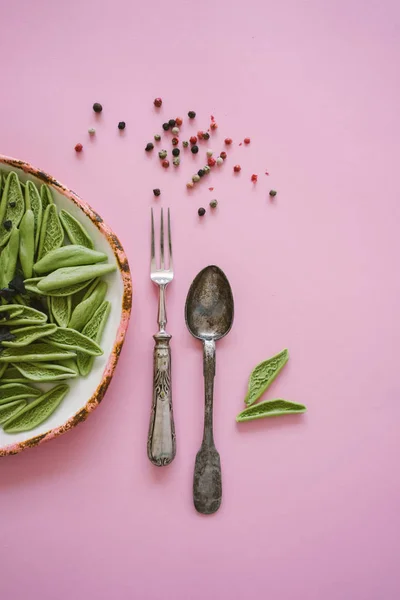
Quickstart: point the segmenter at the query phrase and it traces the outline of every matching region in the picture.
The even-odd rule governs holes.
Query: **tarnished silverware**
[[[172,280],[174,275],[171,234],[170,213],[168,208],[168,269],[166,265],[164,255],[164,225],[163,210],[161,209],[160,244],[160,268],[157,268],[155,248],[154,221],[153,211],[151,208],[151,279],[159,288],[159,298],[158,321],[159,331],[153,336],[155,341],[153,376],[153,393],[150,423],[147,445],[147,451],[150,461],[157,466],[164,466],[170,464],[176,455],[176,440],[173,416],[171,381],[171,356],[170,341],[172,336],[166,332],[167,317],[166,310],[166,287]]]

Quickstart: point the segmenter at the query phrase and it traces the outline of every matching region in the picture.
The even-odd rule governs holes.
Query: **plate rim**
[[[44,171],[33,166],[27,162],[0,154],[0,166],[4,164],[23,171],[34,176],[72,201],[92,222],[107,240],[115,256],[123,284],[122,307],[122,313],[117,332],[109,358],[103,372],[101,380],[95,391],[83,407],[61,425],[41,434],[32,437],[22,442],[8,444],[0,448],[0,456],[14,455],[26,449],[34,447],[56,438],[72,429],[86,420],[90,413],[101,403],[113,376],[125,339],[130,317],[132,305],[132,283],[130,269],[126,254],[118,238],[95,210],[77,194]]]

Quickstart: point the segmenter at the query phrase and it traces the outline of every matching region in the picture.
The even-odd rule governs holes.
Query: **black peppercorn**
[[[154,191],[153,192],[154,196],[158,197],[159,195],[160,197],[161,191],[161,190],[157,188],[152,190]]]
[[[198,215],[202,217],[203,216],[204,216],[206,212],[205,208],[202,207],[198,209]]]
[[[10,201],[9,203],[9,207],[11,208],[15,208],[16,206],[16,201]]]
[[[275,197],[277,195],[277,191],[275,190],[270,190],[269,194],[271,198],[272,197]]]
[[[210,138],[210,134],[208,132],[204,132],[203,135],[203,139],[205,140],[209,140]]]
[[[170,127],[169,123],[164,123],[162,126],[165,131],[168,131]]]
[[[121,122],[118,123],[118,129],[120,130],[124,130],[126,126],[126,123],[121,121]]]
[[[168,121],[168,123],[171,128],[176,126],[176,120],[172,119]]]
[[[199,169],[198,174],[201,178],[202,177],[205,175],[205,171],[203,169]]]
[[[94,112],[99,113],[101,113],[103,108],[101,104],[96,102],[96,103],[93,104],[93,108]]]
[[[11,220],[7,220],[3,222],[3,225],[6,230],[6,231],[10,231],[12,228],[12,222]]]
[[[152,143],[147,143],[146,148],[145,146],[145,151],[148,152],[152,151],[154,148],[154,144]]]
[[[191,152],[194,154],[197,154],[199,150],[198,146],[197,145],[193,145],[191,148]]]
[[[196,113],[194,111],[190,111],[188,112],[188,116],[190,119],[194,119],[196,117]]]
[[[178,148],[174,148],[172,151],[172,155],[176,157],[178,157],[180,154],[180,149]]]

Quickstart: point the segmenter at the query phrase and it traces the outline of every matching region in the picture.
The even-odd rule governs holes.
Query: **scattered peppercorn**
[[[178,117],[175,119],[176,123],[177,126],[181,126],[183,123],[183,119],[180,117]]]
[[[154,136],[154,140],[157,142],[159,142],[161,140],[161,136],[159,134],[155,134]]]
[[[227,157],[227,153],[224,151],[223,150],[220,154],[221,157],[224,161]]]
[[[204,176],[205,174],[205,173],[204,169],[199,169],[198,174],[200,178]]]
[[[216,163],[219,167],[220,166],[222,165],[224,161],[222,157],[220,155],[218,158],[217,156]]]
[[[93,108],[94,112],[99,113],[101,113],[103,108],[101,104],[96,102],[96,103],[93,104]]]
[[[94,135],[96,131],[95,128],[90,128],[89,127],[88,132],[90,135]]]
[[[239,165],[235,165],[233,168],[234,172],[237,173],[241,171],[241,166]]]
[[[210,207],[212,208],[216,208],[218,204],[218,201],[215,199],[214,199],[210,201]]]
[[[167,151],[163,149],[164,150],[159,151],[159,153],[158,154],[160,159],[164,159],[166,158],[168,153],[167,152]]]
[[[178,135],[180,130],[179,131],[179,127],[176,127],[176,126],[171,129],[173,130],[171,130],[173,135]]]
[[[16,206],[16,201],[13,200],[9,202],[9,207],[11,208],[15,208]]]
[[[190,111],[188,112],[188,116],[190,119],[194,119],[196,117],[196,113],[194,111]]]
[[[169,126],[172,128],[176,126],[176,120],[174,119],[170,119],[168,122]]]
[[[200,181],[200,176],[197,174],[196,174],[192,176],[192,180],[195,184],[196,183]]]
[[[204,135],[204,132],[202,131],[198,131],[197,134],[198,139],[203,139]]]
[[[189,142],[185,140],[185,141],[182,142],[182,146],[185,148],[187,148],[189,146]]]
[[[271,198],[272,197],[275,197],[277,195],[277,191],[275,190],[270,190],[269,194]]]
[[[192,189],[194,186],[194,182],[192,181],[188,182],[187,182],[186,186],[188,189]]]
[[[214,121],[210,124],[210,128],[213,130],[217,129],[218,128],[218,124]]]
[[[160,197],[161,191],[161,190],[157,188],[152,190],[154,191],[153,192],[154,196],[158,197],[159,195]]]
[[[173,146],[177,146],[179,143],[179,139],[175,137],[173,138],[172,138],[171,142]]]
[[[208,187],[209,191],[213,191],[214,189],[214,187],[209,187],[209,189]]]
[[[191,152],[194,154],[197,154],[199,150],[198,146],[197,145],[193,145],[191,148]]]
[[[178,148],[174,148],[172,151],[172,155],[176,157],[178,157],[180,154],[180,149]]]
[[[122,121],[118,123],[118,129],[120,130],[124,130],[126,126],[126,123]]]
[[[252,174],[251,179],[252,182],[255,183],[258,181],[258,175],[256,174]]]
[[[203,168],[203,169],[205,173],[205,174],[209,174],[211,170],[210,167],[211,166],[205,165]]]
[[[198,214],[200,217],[204,216],[206,212],[205,208],[202,207],[198,209]]]
[[[84,146],[80,143],[79,143],[75,145],[75,151],[79,153],[80,152],[82,151],[83,147]]]
[[[162,162],[163,169],[164,168],[168,168],[170,163],[169,162],[167,159],[164,159]]]
[[[6,230],[6,231],[10,231],[12,228],[12,222],[11,220],[7,220],[3,222],[3,225]]]
[[[175,166],[179,166],[180,164],[180,159],[179,157],[175,157],[173,160],[173,165]]]
[[[205,140],[209,140],[210,138],[210,134],[208,132],[204,132],[203,135],[203,139]]]
[[[231,145],[232,143],[232,139],[230,138],[226,138],[224,141],[226,145]]]
[[[191,136],[190,139],[190,143],[194,145],[194,144],[198,143],[196,142],[198,141],[196,136]]]
[[[161,108],[162,103],[162,99],[160,98],[155,98],[154,101],[154,105],[159,108],[160,106]]]
[[[162,125],[162,126],[165,131],[168,131],[170,127],[169,122],[168,124],[167,122]]]
[[[150,142],[146,144],[145,151],[148,152],[152,151],[154,148],[154,144]]]
[[[213,154],[213,150],[209,149],[206,151],[206,155],[209,157],[211,157]]]
[[[244,140],[244,142],[246,145],[250,144],[250,140],[251,142],[250,138],[246,137]]]
[[[211,167],[215,166],[216,162],[216,161],[213,157],[209,157],[208,160],[208,166]]]

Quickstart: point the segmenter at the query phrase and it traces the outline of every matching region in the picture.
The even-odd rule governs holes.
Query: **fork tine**
[[[161,207],[161,215],[160,236],[160,248],[161,264],[160,266],[161,270],[164,270],[164,225],[163,214],[163,210]]]
[[[168,207],[168,237],[169,257],[169,270],[173,272],[173,263],[172,244],[171,232],[170,215],[170,210]]]
[[[156,268],[155,249],[154,223],[153,207],[152,209],[151,207],[151,269],[153,272]]]

